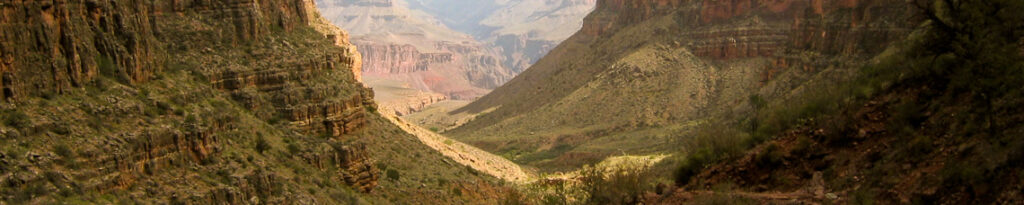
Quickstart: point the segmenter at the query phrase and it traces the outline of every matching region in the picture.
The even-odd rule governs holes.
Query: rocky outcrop
[[[676,11],[687,0],[597,0],[595,9],[584,21],[581,33],[593,36],[597,36],[614,31],[614,29],[647,20],[653,17],[662,15]]]
[[[419,63],[420,55],[419,51],[413,45],[402,45],[386,44],[382,45],[378,44],[366,43],[359,46],[363,56],[368,62],[363,68],[365,73],[375,73],[379,74],[396,73],[408,73],[420,71],[417,65]]]
[[[339,170],[342,180],[346,183],[351,185],[358,191],[369,193],[377,186],[377,182],[380,177],[380,171],[370,162],[365,145],[355,147],[349,146],[344,146],[336,149],[337,151],[334,159],[340,170]]]
[[[156,72],[163,68],[163,56],[158,56],[161,37],[168,34],[160,29],[158,22],[173,15],[182,16],[186,13],[216,20],[223,30],[210,37],[238,43],[257,40],[273,28],[289,29],[310,24],[312,12],[306,0],[279,0],[263,1],[241,0],[219,1],[189,0],[119,3],[115,1],[19,1],[0,4],[3,17],[0,21],[0,37],[1,81],[4,99],[37,95],[46,92],[60,93],[64,90],[82,86],[101,74],[119,78],[131,83],[145,82]],[[17,58],[23,56],[35,56],[32,58]]]
[[[280,164],[252,169],[240,169],[239,161],[224,162],[223,149],[232,150],[232,157],[245,152],[257,135],[243,135],[241,130],[268,130],[267,122],[282,124],[282,130],[330,139],[355,138],[353,133],[366,128],[375,108],[372,91],[359,83],[362,60],[355,46],[350,44],[347,33],[327,24],[320,18],[311,0],[204,0],[136,1],[124,0],[56,1],[7,1],[0,3],[0,99],[3,112],[27,112],[18,106],[24,101],[37,103],[68,95],[70,99],[54,105],[61,115],[50,118],[29,119],[8,129],[0,128],[4,139],[26,141],[89,142],[81,147],[55,149],[54,153],[31,154],[32,160],[5,161],[0,173],[0,201],[12,200],[13,191],[28,187],[52,187],[54,193],[73,181],[75,190],[104,193],[146,190],[131,194],[155,200],[212,204],[275,203],[271,201],[255,202],[251,200],[281,200],[282,196],[309,197],[312,193],[288,194],[284,186],[297,187],[300,183],[275,173]],[[377,173],[366,149],[343,148],[344,143],[334,140],[337,149],[317,150],[320,154],[336,156],[332,163],[344,177],[335,180],[369,193],[376,185]],[[210,185],[195,178],[216,171],[224,181]],[[175,189],[177,182],[166,173],[180,173],[178,180],[187,180],[195,189]],[[256,143],[260,153],[269,147],[261,132]],[[56,134],[39,130],[50,125],[63,127]],[[18,164],[26,169],[7,171],[7,164]],[[50,144],[38,144],[44,147],[27,147],[34,150],[49,149]],[[222,95],[231,98],[235,103],[219,100]],[[91,95],[105,96],[99,100],[83,97]],[[94,122],[75,121],[95,118]],[[250,155],[247,163],[256,163]],[[253,128],[254,123],[267,127]],[[19,131],[30,131],[22,136]]]
[[[452,53],[421,53],[413,45],[379,44],[368,42],[358,44],[364,59],[367,59],[368,64],[363,68],[366,73],[379,74],[397,74],[427,71],[431,65],[453,63]]]
[[[423,93],[422,95],[416,96],[399,99],[381,103],[380,107],[384,109],[381,110],[386,110],[394,112],[394,116],[402,116],[421,111],[421,110],[430,105],[444,101],[448,99],[447,96],[437,94]]]

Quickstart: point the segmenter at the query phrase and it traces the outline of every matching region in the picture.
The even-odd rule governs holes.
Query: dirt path
[[[448,138],[411,123],[406,122],[388,111],[381,111],[383,116],[407,132],[416,136],[425,144],[457,162],[477,170],[510,182],[519,184],[526,183],[533,179],[533,175],[525,171],[517,164],[504,158],[482,150],[478,148]]]

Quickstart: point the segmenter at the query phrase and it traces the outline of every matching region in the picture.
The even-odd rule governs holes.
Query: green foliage
[[[456,196],[462,196],[463,194],[462,190],[456,187],[452,189],[452,194]]]
[[[119,67],[117,63],[110,56],[104,55],[98,55],[94,57],[94,60],[97,64],[99,70],[100,75],[114,80],[123,84],[128,84],[128,77]]]
[[[376,106],[364,106],[366,110],[370,113],[376,113],[374,114],[378,113],[378,110]]]
[[[263,153],[268,150],[272,148],[271,147],[267,140],[261,135],[256,138],[255,143],[254,145],[257,152],[262,154]]]
[[[396,181],[398,181],[400,178],[400,173],[398,170],[392,169],[388,169],[386,172],[386,177],[391,180]]]
[[[783,154],[780,149],[778,145],[775,144],[771,144],[766,147],[757,155],[756,159],[759,166],[766,168],[775,168],[782,163],[783,158]]]
[[[49,192],[44,185],[36,183],[27,186],[19,195],[15,196],[15,201],[27,201],[34,198],[48,195],[50,193]]]
[[[580,172],[581,189],[587,194],[587,203],[592,204],[634,204],[639,203],[641,194],[651,189],[650,183],[652,178],[645,172],[646,168],[642,166],[627,166],[605,167],[584,167]]]
[[[67,145],[63,144],[59,144],[54,146],[53,150],[57,155],[62,157],[65,158],[72,158],[76,157],[75,152],[70,149]]]
[[[680,185],[688,183],[692,177],[696,175],[708,165],[722,159],[740,154],[751,146],[751,139],[749,135],[722,124],[709,124],[699,128],[696,135],[685,145],[686,154],[675,174],[676,183]]]
[[[960,1],[913,0],[913,5],[917,6],[928,21],[927,30],[922,40],[913,46],[911,54],[908,58],[914,63],[907,66],[913,71],[910,80],[926,82],[932,86],[942,89],[962,100],[968,100],[972,103],[970,115],[961,117],[962,123],[977,122],[976,129],[990,135],[1005,128],[994,124],[998,99],[1024,86],[1024,60],[1019,43],[1024,35],[1024,13],[1018,12],[1024,9],[1024,1],[1012,0]]]
[[[4,124],[16,128],[26,128],[31,125],[30,117],[23,112],[19,110],[15,110],[6,113],[6,116],[4,116]]]
[[[287,148],[287,149],[291,155],[292,153],[293,155],[298,154],[302,151],[301,150],[299,146],[293,142],[294,143],[288,143]]]
[[[499,201],[499,205],[522,205],[529,204],[522,199],[524,199],[524,195],[520,192],[515,190],[510,190],[503,195]]]
[[[55,161],[59,163],[70,168],[77,168],[75,161],[77,157],[77,153],[73,150],[70,149],[67,145],[63,144],[58,144],[53,147],[53,152],[62,158]]]
[[[761,96],[756,94],[749,96],[748,100],[751,105],[755,110],[759,110],[764,108],[767,107],[768,102]]]

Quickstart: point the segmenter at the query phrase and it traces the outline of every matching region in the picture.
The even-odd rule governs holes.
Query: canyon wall
[[[320,0],[319,6],[325,17],[353,34],[353,43],[359,47],[367,64],[362,67],[365,75],[402,81],[408,83],[414,88],[424,91],[442,94],[455,99],[473,99],[502,84],[513,76],[513,72],[499,63],[503,59],[496,50],[476,41],[472,37],[449,29],[432,17],[416,10],[411,10],[405,1],[385,0]],[[370,87],[378,87],[370,83]]]
[[[491,0],[470,2],[451,0],[415,0],[410,2],[410,6],[416,9],[424,11],[438,18],[442,23],[455,30],[472,35],[477,39],[498,50],[504,59],[501,64],[510,69],[515,73],[520,73],[542,57],[549,51],[581,28],[583,17],[592,11],[596,0],[527,0],[497,1]]]
[[[37,204],[73,200],[103,204],[119,203],[234,204],[290,203],[307,204],[366,203],[363,198],[402,193],[409,200],[432,198],[409,193],[397,180],[382,181],[379,166],[402,167],[407,181],[416,179],[418,171],[444,174],[448,180],[481,178],[441,164],[443,157],[379,116],[373,92],[359,81],[363,60],[346,33],[321,18],[312,0],[184,0],[160,1],[107,0],[71,1],[0,1],[0,138],[0,202]],[[450,56],[423,54],[427,62],[446,61]],[[415,160],[436,163],[413,164],[411,152],[417,152]],[[438,203],[460,203],[451,199],[433,199]],[[430,189],[449,189],[434,184]]]

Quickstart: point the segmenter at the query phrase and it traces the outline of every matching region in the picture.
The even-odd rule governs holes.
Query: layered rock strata
[[[0,201],[24,199],[14,191],[35,189],[72,190],[103,193],[132,193],[118,198],[137,200],[209,204],[283,203],[285,198],[298,198],[297,203],[316,203],[317,193],[297,193],[293,190],[304,185],[293,181],[300,177],[277,174],[282,162],[263,157],[255,159],[250,155],[245,164],[260,164],[256,167],[241,168],[238,162],[224,162],[243,153],[239,148],[254,145],[260,154],[275,146],[263,138],[274,130],[263,121],[275,122],[304,135],[326,136],[332,146],[328,149],[308,151],[312,154],[332,156],[329,164],[340,176],[336,181],[368,193],[377,186],[378,172],[365,149],[352,148],[339,139],[359,138],[375,108],[372,91],[358,83],[361,60],[355,46],[348,43],[348,35],[319,18],[312,0],[231,0],[227,1],[185,0],[143,2],[123,0],[97,1],[57,1],[7,1],[0,4],[0,97],[4,113],[38,113],[17,115],[25,120],[0,128],[3,138],[36,145],[16,149],[39,150],[54,146],[54,153],[31,152],[19,160],[5,162],[0,182],[4,186]],[[46,103],[57,102],[51,111],[62,115],[42,116],[25,103]],[[198,176],[216,171],[224,181],[207,184]],[[66,141],[83,143],[70,149],[55,146]],[[26,167],[18,170],[7,169],[7,165]],[[47,127],[60,127],[55,131],[42,131]],[[222,101],[221,94],[234,101]],[[27,200],[43,198],[37,194]],[[180,189],[193,184],[195,189]]]

